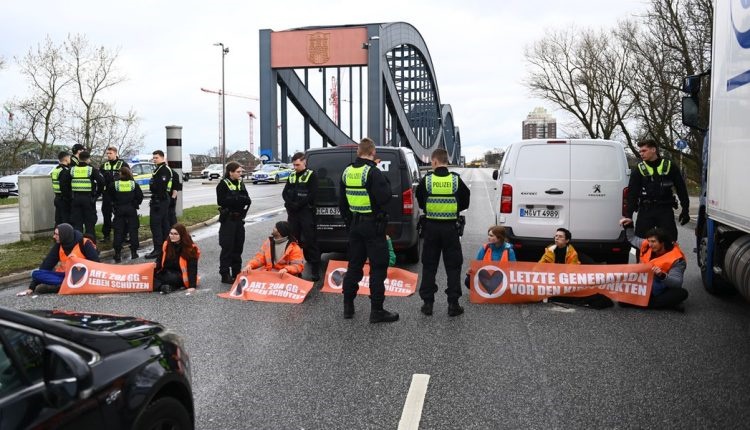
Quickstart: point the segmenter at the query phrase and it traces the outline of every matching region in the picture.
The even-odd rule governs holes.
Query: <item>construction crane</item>
[[[221,90],[211,90],[206,88],[200,87],[201,91],[208,93],[218,94],[219,104],[218,102],[219,108],[218,107],[219,115],[219,142],[224,141],[224,136],[222,136],[222,129],[223,131],[222,122],[222,104],[221,100],[222,92]],[[250,114],[250,138],[249,147],[250,153],[254,155],[253,127],[253,119],[256,117],[252,114]],[[259,101],[259,98],[254,96],[224,92],[224,95],[227,96],[247,99]]]

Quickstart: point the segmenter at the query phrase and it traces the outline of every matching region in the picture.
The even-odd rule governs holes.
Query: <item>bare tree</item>
[[[26,126],[25,119],[14,114],[11,103],[7,103],[3,108],[2,116],[0,116],[0,151],[3,155],[0,159],[0,171],[11,171],[21,167],[24,164],[21,159],[23,155],[33,151],[34,143],[29,140],[29,133],[30,127]]]
[[[98,135],[101,142],[101,147],[105,149],[110,146],[118,147],[118,154],[124,158],[137,154],[144,144],[144,135],[139,131],[138,126],[140,120],[135,111],[131,109],[125,116],[112,115],[98,124],[100,128]]]

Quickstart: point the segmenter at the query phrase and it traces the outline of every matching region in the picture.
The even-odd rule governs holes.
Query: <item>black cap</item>
[[[85,149],[84,145],[77,143],[78,144],[74,144],[71,150],[74,154],[77,152]]]

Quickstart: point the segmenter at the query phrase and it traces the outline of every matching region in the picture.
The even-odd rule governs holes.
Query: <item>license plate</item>
[[[541,209],[532,209],[520,208],[520,217],[539,218],[559,218],[559,210]]]
[[[0,194],[9,194],[10,190],[9,188],[0,188]]]
[[[323,215],[336,216],[340,215],[340,209],[337,207],[318,207],[317,210],[317,214],[319,215]]]

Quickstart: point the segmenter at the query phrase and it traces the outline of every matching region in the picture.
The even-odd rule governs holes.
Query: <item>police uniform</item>
[[[161,255],[161,245],[168,236],[169,231],[171,227],[169,223],[169,207],[171,199],[172,183],[172,171],[165,162],[158,164],[149,183],[149,188],[151,193],[150,208],[150,228],[153,240],[154,250],[145,257],[149,258],[153,258]]]
[[[70,218],[70,222],[74,229],[82,232],[96,242],[95,226],[97,220],[96,205],[96,200],[103,191],[104,187],[104,180],[98,170],[84,162],[80,162],[71,168],[68,175],[60,176],[61,186],[61,190],[69,186],[72,193]],[[70,183],[67,183],[69,175]]]
[[[50,174],[53,191],[55,195],[54,199],[55,213],[55,226],[64,223],[69,223],[70,221],[71,200],[72,196],[69,186],[71,183],[70,180],[70,167],[63,164],[58,164],[52,171]],[[63,180],[68,186],[64,191],[61,185],[61,177],[66,177]]]
[[[291,234],[302,246],[306,262],[310,265],[311,279],[315,282],[319,280],[320,274],[320,252],[316,237],[315,208],[314,204],[318,186],[317,176],[313,170],[307,169],[300,173],[294,172],[290,175],[282,193],[287,211]]]
[[[127,233],[129,237],[131,254],[132,259],[138,258],[137,252],[139,245],[138,230],[140,225],[137,211],[143,200],[143,194],[139,185],[134,180],[118,180],[110,184],[108,187],[109,200],[113,203],[114,215],[113,229],[114,233],[113,249],[115,250],[115,261],[119,260],[120,253],[123,243],[124,236]]]
[[[101,173],[104,178],[105,186],[105,191],[102,195],[102,204],[101,208],[103,216],[103,223],[102,230],[104,241],[109,239],[112,226],[113,205],[112,198],[112,194],[107,192],[115,181],[119,181],[120,169],[122,166],[129,167],[127,163],[118,158],[114,160],[103,163],[100,169]]]
[[[451,172],[445,167],[440,166],[421,179],[416,191],[416,197],[425,217],[423,232],[424,241],[421,259],[423,267],[419,293],[424,302],[431,305],[434,301],[434,296],[438,289],[435,280],[441,254],[442,254],[447,277],[447,285],[446,292],[449,304],[457,305],[462,293],[460,283],[463,256],[460,241],[458,222],[459,213],[469,207],[470,197],[470,192],[458,174]]]
[[[176,207],[177,197],[172,198],[170,192],[169,217],[169,222],[171,226],[177,223],[176,211]],[[180,176],[178,172],[173,169],[172,172],[172,190],[175,191],[181,192],[183,188]]]
[[[391,197],[390,183],[373,161],[359,157],[344,170],[340,187],[340,197],[339,204],[341,213],[349,229],[348,254],[348,268],[343,280],[344,318],[352,318],[354,313],[353,302],[358,290],[358,284],[362,278],[365,261],[369,258],[370,270],[370,277],[369,281],[371,306],[370,322],[393,321],[398,320],[398,314],[389,313],[383,309],[384,295],[385,291],[384,286],[389,257],[385,231],[387,224],[387,217],[384,207]]]
[[[251,202],[247,189],[241,179],[234,181],[228,178],[223,178],[216,187],[217,203],[220,207],[220,217],[219,244],[221,248],[219,260],[219,272],[224,283],[233,283],[235,278],[242,269],[242,254],[245,238],[244,219],[250,206]]]
[[[627,218],[632,218],[634,212],[638,212],[635,228],[635,234],[643,238],[652,227],[659,227],[667,231],[673,240],[677,241],[677,229],[674,216],[676,205],[672,190],[674,186],[682,208],[681,219],[685,224],[688,219],[689,198],[684,180],[678,168],[669,159],[659,158],[653,161],[641,161],[631,172],[628,189],[627,204]]]

